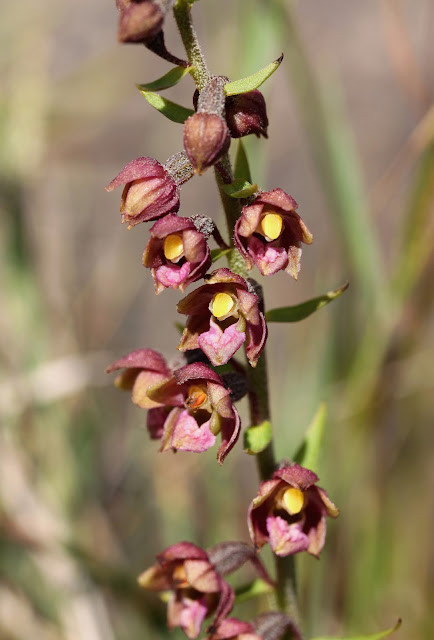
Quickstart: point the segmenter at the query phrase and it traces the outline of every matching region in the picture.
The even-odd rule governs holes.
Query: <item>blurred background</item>
[[[140,263],[147,236],[146,224],[129,232],[120,224],[119,193],[107,194],[103,188],[129,160],[145,154],[163,161],[182,147],[182,127],[165,119],[147,104],[134,85],[156,79],[171,67],[140,46],[119,46],[116,41],[117,15],[114,1],[26,1],[4,4],[0,26],[0,236],[3,249],[0,256],[0,639],[5,640],[126,640],[167,638],[164,603],[136,589],[136,577],[165,546],[184,539],[206,546],[227,539],[247,540],[246,508],[258,488],[255,461],[238,446],[219,469],[215,449],[202,454],[157,454],[157,443],[148,441],[144,416],[103,372],[112,360],[142,346],[160,350],[170,361],[178,358],[175,304],[181,296],[170,290],[156,299],[150,275]],[[279,458],[291,458],[321,401],[327,401],[326,435],[318,472],[323,486],[341,509],[341,518],[329,524],[328,538],[320,563],[311,557],[298,557],[301,601],[307,636],[368,633],[393,625],[399,616],[405,621],[396,638],[420,640],[434,637],[433,391],[434,329],[433,317],[434,96],[434,5],[431,0],[303,0],[204,0],[193,7],[199,35],[212,71],[235,79],[252,73],[285,52],[284,63],[263,87],[270,119],[269,140],[247,140],[254,180],[267,190],[280,186],[294,196],[315,241],[304,252],[298,283],[281,273],[267,280],[252,272],[266,287],[267,308],[295,304],[351,281],[343,297],[300,324],[271,326],[268,345],[275,441]],[[183,187],[181,215],[204,213],[219,221],[221,213],[211,171]],[[190,107],[194,85],[188,76],[166,95]],[[258,599],[238,606],[236,614],[247,619],[269,605]],[[184,56],[171,16],[165,34],[169,50]]]

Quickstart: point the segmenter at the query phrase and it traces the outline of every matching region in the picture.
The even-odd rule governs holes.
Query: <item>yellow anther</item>
[[[267,213],[262,219],[260,223],[261,232],[267,239],[271,240],[275,240],[281,235],[283,225],[282,218],[279,214],[275,213]]]
[[[182,236],[178,234],[172,234],[167,236],[164,240],[164,244],[163,248],[164,254],[167,260],[174,261],[180,259],[184,251],[184,247],[183,243]]]
[[[202,387],[193,385],[189,388],[188,395],[187,400],[186,398],[185,404],[188,408],[193,409],[197,409],[205,403],[208,397],[206,391]]]
[[[233,310],[235,306],[235,302],[232,297],[228,294],[224,293],[217,293],[212,301],[211,307],[211,311],[213,315],[217,318],[221,318],[226,316]]]
[[[300,490],[293,487],[289,487],[283,495],[283,503],[285,508],[290,515],[295,515],[299,513],[303,509],[304,503],[304,493]]]

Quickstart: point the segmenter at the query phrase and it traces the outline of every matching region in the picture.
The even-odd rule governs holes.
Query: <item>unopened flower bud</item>
[[[118,31],[118,38],[119,42],[128,43],[144,43],[153,38],[162,30],[165,12],[162,8],[161,3],[154,0],[117,0],[117,5],[121,13],[119,20]]]
[[[268,120],[265,101],[261,92],[256,90],[255,90],[235,96],[231,96],[226,99],[226,119],[232,138],[239,138],[251,134],[267,137]]]
[[[224,119],[220,115],[201,112],[197,112],[188,118],[184,126],[184,147],[188,157],[195,170],[196,173],[202,174],[204,170],[216,163],[229,149],[231,139],[228,127]]]

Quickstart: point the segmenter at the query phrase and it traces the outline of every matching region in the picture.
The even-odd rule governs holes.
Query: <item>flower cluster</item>
[[[157,295],[167,289],[185,291],[191,284],[203,281],[178,302],[177,311],[187,317],[178,347],[184,361],[171,364],[160,353],[148,348],[138,349],[112,363],[106,371],[118,373],[115,385],[130,392],[134,404],[147,411],[146,426],[150,439],[160,441],[160,451],[205,452],[219,440],[217,459],[221,465],[240,437],[241,422],[235,403],[248,393],[251,407],[259,403],[258,390],[252,387],[249,367],[256,367],[268,337],[261,288],[245,274],[255,266],[264,277],[283,270],[296,280],[300,271],[302,244],[311,244],[312,235],[298,214],[296,201],[279,187],[265,192],[247,182],[238,206],[238,219],[229,226],[230,244],[226,244],[214,221],[202,213],[185,217],[179,215],[181,186],[214,165],[224,201],[234,183],[227,154],[231,141],[251,134],[268,138],[268,119],[264,95],[251,85],[236,95],[225,89],[229,80],[223,76],[210,76],[207,70],[193,97],[194,113],[183,119],[183,149],[163,163],[149,157],[140,157],[127,164],[106,188],[108,192],[122,186],[121,218],[131,229],[141,223],[152,222],[143,256],[143,267],[150,269]],[[281,467],[262,483],[248,510],[248,527],[253,547],[244,543],[223,543],[206,551],[189,542],[175,543],[157,556],[157,563],[141,574],[139,584],[149,590],[170,592],[167,617],[169,628],[180,627],[191,640],[199,637],[205,619],[212,616],[208,640],[279,640],[289,628],[293,638],[301,638],[295,624],[283,614],[269,613],[252,623],[229,617],[236,595],[224,576],[250,560],[263,580],[271,582],[259,560],[258,551],[267,541],[277,556],[288,556],[304,550],[317,557],[325,544],[326,516],[337,517],[338,511],[324,490],[317,486],[318,477],[308,469],[294,464]],[[188,21],[192,2],[165,0],[115,0],[119,11],[118,40],[142,45],[181,67],[188,65],[168,53],[164,43],[163,28],[167,12],[173,6],[175,13],[185,7],[184,19]],[[238,269],[218,268],[210,272],[214,255],[209,245],[211,237]],[[242,346],[247,359],[246,367],[235,358]]]

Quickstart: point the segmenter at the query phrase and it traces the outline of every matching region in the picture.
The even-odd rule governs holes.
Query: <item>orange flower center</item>
[[[169,234],[164,240],[163,250],[166,258],[168,260],[176,262],[183,256],[184,250],[183,240],[181,234]]]
[[[267,241],[271,241],[276,240],[280,235],[282,231],[283,226],[283,222],[282,218],[278,213],[270,212],[265,215],[260,222],[260,233],[263,234]]]

